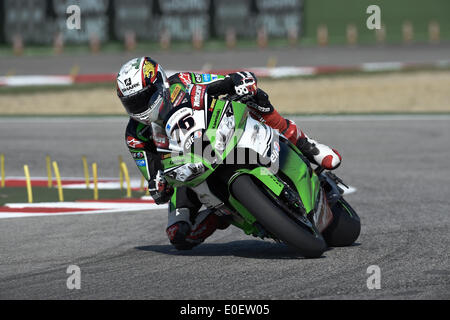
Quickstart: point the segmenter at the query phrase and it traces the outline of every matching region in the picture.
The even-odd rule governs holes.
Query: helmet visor
[[[153,122],[162,122],[167,114],[171,108],[170,100],[168,99],[168,95],[167,91],[163,88],[156,91],[152,96],[148,102],[146,108],[144,108],[142,112],[138,113],[134,113],[130,114],[130,116],[140,122],[145,124],[149,124]]]
[[[132,115],[133,114],[139,114],[146,111],[148,107],[149,102],[154,94],[157,90],[156,86],[153,85],[146,87],[140,91],[127,96],[119,97],[128,114]]]

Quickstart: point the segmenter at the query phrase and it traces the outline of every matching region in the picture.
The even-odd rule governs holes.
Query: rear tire
[[[278,238],[293,248],[302,255],[309,258],[319,258],[327,248],[326,242],[316,229],[317,235],[312,234],[306,227],[295,221],[285,212],[280,208],[255,184],[250,176],[246,175],[241,175],[234,180],[231,186],[231,190],[234,196],[256,219],[261,225]]]
[[[333,219],[330,225],[326,228],[322,234],[328,246],[333,247],[351,246],[357,239],[359,237],[361,228],[360,219],[355,210],[342,198],[332,207]]]

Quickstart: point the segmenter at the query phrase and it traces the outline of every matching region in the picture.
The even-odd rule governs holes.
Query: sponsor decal
[[[192,74],[192,79],[194,82],[195,83],[201,83],[202,81],[202,76],[201,74],[193,73]]]
[[[277,161],[276,160],[279,158],[279,154],[281,149],[278,141],[274,141],[273,144],[273,149],[270,158],[272,163]]]
[[[185,92],[181,92],[178,96],[176,100],[173,103],[174,106],[178,106],[182,103],[188,102],[187,101],[187,99],[184,99],[186,94]]]
[[[279,156],[279,152],[275,150],[273,150],[271,154],[270,159],[272,163],[275,162],[277,161],[275,160],[277,160]]]
[[[211,112],[213,111],[215,106],[216,100],[217,99],[213,99],[209,108],[208,111]]]
[[[146,161],[142,159],[140,160],[135,160],[136,163],[138,167],[145,167],[146,165]]]
[[[181,103],[182,99],[186,96],[185,87],[181,84],[178,83],[173,85],[170,88],[171,94],[171,98],[170,96],[171,101],[174,106],[178,106]]]
[[[280,146],[278,142],[276,141],[274,141],[274,150],[278,152],[280,151]]]
[[[190,76],[190,74],[188,73],[179,73],[178,78],[179,76],[179,78],[185,86],[186,86],[192,83]]]
[[[139,84],[137,83],[134,84],[129,86],[121,90],[123,93],[124,93],[135,88],[139,86]]]
[[[132,154],[133,158],[138,159],[143,159],[144,157],[144,153],[142,152],[132,152]]]
[[[130,86],[131,84],[131,78],[128,78],[124,80],[124,84],[127,86]]]
[[[144,148],[145,145],[144,142],[141,141],[131,136],[127,136],[127,138],[126,142],[128,147],[135,148]]]
[[[136,58],[136,60],[130,65],[133,67],[137,70],[139,70],[141,59],[142,58]]]
[[[221,115],[222,108],[218,107],[220,108],[215,109],[213,114],[212,115],[209,126],[210,129],[216,129],[218,122],[220,118],[220,113]]]
[[[202,137],[202,131],[200,130],[198,131],[196,131],[193,135],[194,139],[198,139]]]
[[[211,77],[211,81],[217,80],[218,78],[218,76],[214,74],[212,74]]]
[[[203,100],[204,92],[206,88],[205,86],[197,85],[196,85],[193,91],[191,91],[191,101],[193,109],[199,110],[203,109]],[[193,96],[192,93],[193,92],[194,92]]]
[[[208,82],[211,81],[211,75],[209,74],[203,74],[202,77],[204,82]]]
[[[190,149],[190,146],[191,148],[193,141],[194,143],[194,138],[192,134],[187,140],[185,144],[185,149]]]
[[[179,93],[180,93],[181,87],[181,86],[176,84],[171,87],[171,95],[170,97],[171,99],[172,104]]]

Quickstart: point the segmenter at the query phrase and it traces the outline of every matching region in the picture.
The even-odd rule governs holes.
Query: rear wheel
[[[295,220],[274,203],[274,201],[262,191],[258,185],[254,183],[251,177],[247,175],[241,175],[234,180],[230,188],[234,197],[251,213],[262,226],[275,236],[293,248],[305,257],[312,258],[320,257],[327,248],[326,242],[317,230],[314,232],[300,222]]]
[[[333,219],[330,225],[323,231],[323,236],[329,247],[337,247],[348,246],[354,243],[359,236],[361,227],[360,219],[355,210],[342,198],[332,207]]]

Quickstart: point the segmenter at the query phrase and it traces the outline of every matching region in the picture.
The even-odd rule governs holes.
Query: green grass
[[[28,201],[27,189],[23,187],[6,187],[4,188],[0,188],[0,206],[9,203],[27,203]],[[57,188],[37,187],[33,187],[32,190],[33,198],[33,202],[57,202],[59,201]],[[93,200],[93,190],[81,189],[63,189],[64,201],[87,200]],[[111,199],[126,198],[126,190],[103,190],[99,189],[99,199]],[[132,191],[132,198],[138,198],[144,195],[144,192]]]
[[[446,41],[450,40],[450,21],[449,17],[450,7],[450,1],[446,0],[429,0],[429,1],[417,0],[306,0],[304,6],[304,36],[311,43],[315,43],[317,28],[321,23],[328,26],[329,44],[341,44],[346,43],[346,30],[347,24],[354,24],[358,30],[358,43],[363,44],[375,43],[376,39],[374,30],[369,30],[366,25],[366,21],[369,16],[366,12],[368,5],[379,5],[381,12],[381,23],[386,26],[386,43],[403,43],[402,26],[405,21],[411,21],[414,31],[414,41],[419,43],[428,42],[428,24],[432,21],[437,21],[440,25],[441,41]]]
[[[158,42],[145,41],[137,42],[137,45],[134,51],[137,52],[163,52],[167,51],[186,52],[190,52],[195,51],[191,42],[176,41],[172,43],[170,48],[166,50],[162,49]],[[47,56],[55,55],[52,46],[42,45],[25,44],[23,55],[26,56]],[[227,48],[225,40],[221,39],[210,39],[205,41],[202,50],[207,51],[215,51],[234,50]],[[77,55],[90,53],[89,45],[85,44],[80,45],[68,44],[64,47],[63,55],[66,54]],[[101,45],[101,53],[118,53],[125,52],[125,49],[122,43],[117,41],[111,41]],[[238,39],[236,42],[236,49],[241,49],[256,48],[258,47],[256,39]],[[268,48],[284,48],[290,46],[288,39],[282,38],[270,38],[268,44]],[[13,56],[14,54],[11,44],[2,44],[0,47],[0,57],[5,56]]]

